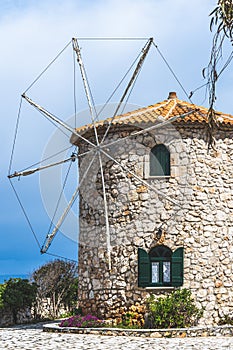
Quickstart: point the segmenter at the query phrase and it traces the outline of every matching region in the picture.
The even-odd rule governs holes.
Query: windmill
[[[94,132],[94,141],[82,135],[74,126],[71,126],[53,114],[29,97],[27,93],[28,89],[22,95],[23,100],[38,111],[45,117],[54,123],[58,127],[67,131],[72,137],[80,140],[89,147],[88,154],[92,155],[91,159],[80,179],[78,184],[67,205],[57,222],[53,224],[52,230],[48,232],[42,245],[40,245],[40,251],[42,254],[47,253],[49,248],[71,209],[74,203],[77,199],[80,193],[80,189],[94,162],[98,163],[100,171],[104,208],[105,224],[106,244],[108,256],[108,261],[109,269],[111,269],[111,239],[110,235],[108,205],[103,164],[103,158],[107,158],[120,167],[123,173],[128,173],[135,178],[138,182],[154,191],[157,191],[163,197],[175,205],[179,205],[176,200],[161,191],[129,169],[126,165],[122,165],[108,150],[109,142],[106,143],[108,134],[112,127],[116,118],[122,111],[125,104],[134,86],[148,54],[152,46],[157,47],[153,38],[143,39],[145,42],[139,54],[130,69],[122,80],[121,83],[131,71],[131,75],[119,101],[116,105],[112,115],[108,120],[105,131],[103,135],[98,135],[98,116],[92,95],[84,63],[82,57],[78,38],[73,38],[70,43],[76,58],[79,67],[88,107],[91,125]],[[11,172],[12,166],[12,161],[11,163],[8,177],[12,184],[13,179],[27,176],[67,163],[73,163],[84,155],[73,152],[70,156],[64,159],[46,165],[42,165],[24,170]],[[163,127],[180,118],[184,118],[193,112],[193,109],[187,113],[182,114],[168,121],[163,120],[149,129],[158,129]],[[137,132],[136,135],[146,133],[150,130],[146,129]],[[132,66],[134,68],[132,73]]]

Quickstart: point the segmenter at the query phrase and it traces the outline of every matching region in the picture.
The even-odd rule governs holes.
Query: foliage
[[[191,291],[187,289],[181,289],[173,292],[169,295],[163,297],[159,297],[156,301],[154,296],[152,296],[148,299],[149,313],[149,319],[151,324],[151,328],[178,328],[189,327],[195,325],[203,313],[203,310],[197,308],[191,295]]]
[[[211,15],[210,29],[212,30],[214,25],[218,25],[217,29],[217,33],[223,31],[225,35],[229,38],[233,39],[233,1],[231,0],[219,0],[218,3],[217,7],[211,12],[210,17]]]
[[[79,315],[73,316],[65,320],[61,321],[62,322],[58,325],[61,327],[68,327],[87,328],[92,328],[103,327],[105,326],[105,322],[97,317],[90,314],[83,316]]]
[[[222,63],[223,48],[224,44],[225,38],[228,38],[231,44],[233,44],[233,0],[219,0],[217,6],[211,13],[210,30],[213,31],[215,27],[215,33],[213,39],[211,52],[210,59],[208,66],[203,71],[204,79],[207,75],[207,85],[209,97],[208,125],[209,144],[214,144],[213,135],[213,130],[218,123],[217,122],[214,109],[214,105],[216,98],[216,84],[219,77],[227,67],[230,63],[233,58],[233,54],[232,50],[228,57],[225,61],[223,65],[219,67],[220,62]]]
[[[4,306],[3,297],[2,296],[4,291],[6,287],[6,284],[0,284],[0,308],[3,308]]]
[[[36,296],[37,288],[35,283],[30,283],[29,280],[25,279],[16,278],[12,278],[5,282],[4,287],[2,293],[2,298],[3,304],[4,306],[8,306],[12,311],[15,324],[17,321],[17,314],[20,309],[28,307],[32,307],[32,306],[36,299]]]
[[[78,282],[77,271],[77,266],[75,262],[70,262],[57,259],[57,260],[52,261],[45,264],[35,271],[33,272],[32,277],[33,281],[37,284],[38,290],[37,296],[38,298],[38,304],[45,298],[50,298],[52,303],[51,317],[56,318],[59,314],[59,308],[63,305],[67,306],[70,308],[75,307],[77,303]]]
[[[70,310],[75,313],[75,310],[77,306],[78,294],[78,277],[76,276],[74,276],[72,280],[71,279],[69,287],[66,291],[63,298],[63,303],[68,306]]]
[[[233,317],[228,315],[226,315],[220,319],[218,323],[218,325],[229,325],[233,326]]]

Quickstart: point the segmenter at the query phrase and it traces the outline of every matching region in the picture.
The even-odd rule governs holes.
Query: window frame
[[[172,281],[171,270],[171,266],[172,264],[171,259],[169,260],[165,258],[151,258],[150,261],[150,282],[151,286],[171,286]],[[152,263],[159,263],[159,278],[157,284],[156,282],[152,282]],[[165,282],[164,279],[164,273],[163,269],[164,265],[163,263],[165,262],[169,262],[170,263],[170,267],[169,282]]]
[[[149,253],[150,265],[150,282],[152,286],[171,286],[172,281],[171,270],[172,257],[172,253],[171,249],[166,246],[162,245],[159,245],[152,248]],[[156,282],[152,282],[152,263],[153,263],[158,261],[159,265],[159,279],[157,283]],[[169,282],[165,282],[164,279],[164,262],[169,262],[170,264],[170,278]],[[160,254],[166,254],[170,256],[168,256],[158,255],[160,250]],[[154,256],[152,255],[158,251],[156,255],[159,256]]]
[[[138,248],[138,286],[143,288],[148,287],[177,287],[183,285],[184,265],[183,261],[184,249],[183,247],[179,247],[173,252],[166,246],[161,245],[157,247],[165,247],[170,250],[172,256],[168,257],[159,256],[157,257],[151,257],[150,255],[151,251],[152,253],[153,247],[148,254],[143,248]],[[159,262],[159,283],[152,282],[152,262]],[[164,278],[163,273],[163,262],[170,261],[170,282],[164,282],[163,279]]]
[[[171,175],[171,161],[170,152],[166,145],[161,143],[162,144],[157,144],[153,147],[151,149],[149,154],[148,175],[149,178],[169,178]],[[158,154],[155,154],[157,150]]]

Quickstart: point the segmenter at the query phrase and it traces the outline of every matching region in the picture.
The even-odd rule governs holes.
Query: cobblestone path
[[[0,350],[6,349],[11,350],[71,350],[75,349],[84,350],[148,350],[212,350],[233,350],[233,337],[214,337],[192,338],[175,338],[169,339],[165,338],[161,339],[116,336],[118,337],[107,336],[74,334],[52,333],[43,332],[41,323],[40,325],[22,326],[7,328],[0,328]]]

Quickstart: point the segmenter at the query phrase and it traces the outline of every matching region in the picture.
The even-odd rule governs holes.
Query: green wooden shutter
[[[161,150],[160,163],[163,170],[165,176],[170,176],[170,153],[166,147],[164,146]]]
[[[153,176],[169,176],[170,174],[170,153],[166,146],[162,144],[159,144],[152,148],[152,149],[150,153],[150,175]]]
[[[149,256],[146,251],[140,248],[138,248],[138,286],[141,287],[145,287],[149,285],[150,283],[150,261]]]
[[[184,250],[183,247],[180,247],[173,252],[172,259],[172,286],[182,286],[183,284],[183,254]]]

